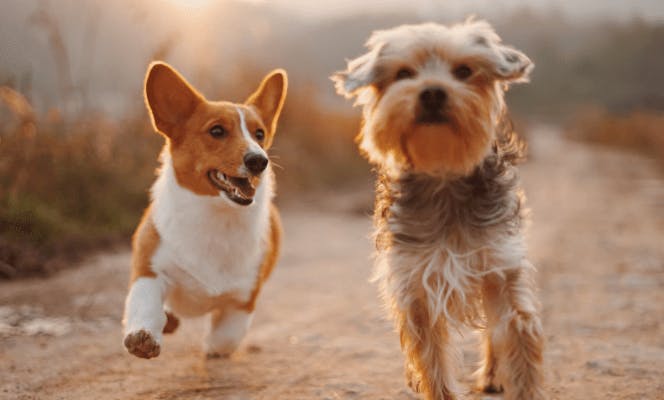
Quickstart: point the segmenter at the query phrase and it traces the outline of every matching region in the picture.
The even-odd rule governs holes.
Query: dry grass
[[[313,89],[304,88],[290,91],[273,150],[274,160],[280,167],[276,169],[281,194],[286,198],[300,193],[298,192],[335,187],[344,187],[357,181],[365,181],[370,178],[369,167],[357,152],[354,138],[359,130],[360,123],[359,110],[351,114],[332,110],[320,104]]]
[[[570,137],[576,139],[631,151],[635,151],[656,159],[664,166],[664,113],[649,111],[636,111],[623,115],[615,115],[598,108],[588,108],[577,114],[568,130]]]
[[[78,255],[89,248],[128,237],[146,200],[146,182],[151,181],[156,164],[155,157],[161,139],[149,132],[148,126],[139,119],[117,123],[100,116],[88,116],[71,123],[61,122],[56,113],[37,120],[32,112],[19,113],[11,100],[23,97],[14,92],[12,96],[2,98],[16,117],[17,123],[5,127],[0,134],[0,263],[0,276],[9,277],[48,271]],[[27,109],[26,101],[22,109]]]
[[[122,121],[114,121],[101,115],[85,115],[72,122],[63,122],[56,113],[37,118],[25,98],[11,89],[3,88],[0,96],[13,116],[8,123],[0,121],[0,279],[48,273],[70,263],[71,259],[99,247],[120,241],[127,242],[148,200],[148,190],[154,178],[158,152],[163,142],[152,130],[145,115]],[[299,193],[344,184],[369,177],[369,169],[357,154],[352,140],[359,123],[358,118],[328,110],[319,104],[313,90],[290,91],[273,151],[282,199],[296,198]]]

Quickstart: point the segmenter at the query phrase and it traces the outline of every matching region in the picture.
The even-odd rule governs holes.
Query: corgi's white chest
[[[160,238],[160,243],[152,259],[152,270],[164,278],[169,285],[183,287],[208,296],[230,293],[241,299],[247,299],[254,286],[266,247],[267,231],[269,227],[269,205],[271,194],[271,176],[267,173],[258,188],[252,206],[235,205],[225,198],[196,195],[178,185],[167,156],[164,156],[162,170],[153,188],[153,205],[152,216]]]
[[[222,218],[199,219],[197,224],[193,224],[189,221],[182,221],[179,215],[169,221],[163,219],[156,224],[161,237],[161,242],[153,258],[153,269],[164,276],[169,283],[190,288],[194,291],[202,291],[211,297],[225,293],[234,293],[243,299],[247,297],[254,286],[265,244],[263,239],[265,235],[260,235],[256,228],[234,221],[226,221]]]

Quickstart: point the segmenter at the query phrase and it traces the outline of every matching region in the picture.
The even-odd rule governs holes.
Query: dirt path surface
[[[159,358],[147,361],[127,355],[121,344],[121,316],[129,266],[129,253],[101,255],[78,267],[46,280],[17,281],[0,284],[0,399],[418,399],[404,385],[398,339],[382,311],[375,286],[367,282],[370,274],[370,218],[349,210],[365,205],[366,200],[353,201],[329,200],[283,211],[286,237],[283,255],[260,300],[254,324],[240,351],[230,359],[205,361],[199,348],[203,325],[201,320],[185,321],[175,335],[166,337]],[[540,271],[538,277],[547,339],[546,362],[548,391],[552,399],[664,399],[664,184],[653,165],[639,157],[588,147],[561,139],[555,130],[540,127],[531,137],[531,162],[521,168],[534,219],[529,234],[531,258]],[[465,365],[459,376],[466,385],[471,384],[470,373],[477,356],[472,332],[463,337]],[[488,398],[471,392],[468,398]]]

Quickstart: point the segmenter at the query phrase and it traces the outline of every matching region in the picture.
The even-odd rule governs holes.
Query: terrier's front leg
[[[396,309],[397,326],[400,334],[401,344],[406,357],[406,378],[410,387],[416,392],[422,392],[426,400],[456,400],[456,384],[453,374],[454,369],[453,360],[453,349],[451,344],[447,325],[442,318],[430,315],[425,300],[412,300],[405,309]]]
[[[501,290],[502,284],[497,282],[497,278],[490,277],[486,277],[482,289],[482,298],[483,306],[487,320],[485,329],[483,332],[483,358],[479,369],[476,373],[477,379],[477,389],[485,393],[491,394],[503,392],[503,388],[497,378],[498,358],[497,350],[504,348],[504,343],[498,341],[505,338],[495,334],[495,328],[501,322],[500,318],[504,312],[504,303],[501,299]]]
[[[501,383],[505,392],[504,399],[509,400],[543,400],[545,396],[542,385],[542,358],[544,338],[537,308],[537,301],[534,294],[534,285],[528,274],[528,268],[521,268],[504,274],[506,278],[488,277],[484,289],[485,308],[487,312],[491,345],[494,351],[485,355],[489,358],[485,363],[484,374],[484,383]],[[492,362],[497,362],[497,369]],[[497,360],[490,360],[493,356]]]
[[[163,309],[164,285],[163,281],[157,277],[140,277],[133,282],[126,300],[124,320],[124,345],[128,352],[138,357],[149,359],[159,355],[162,336],[162,332],[166,324],[166,315]]]

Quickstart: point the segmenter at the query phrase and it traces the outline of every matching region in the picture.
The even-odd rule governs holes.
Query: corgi
[[[273,203],[275,183],[268,155],[287,92],[287,73],[279,68],[265,77],[255,92],[242,104],[220,101],[208,101],[173,68],[164,62],[155,62],[149,65],[144,84],[144,97],[154,129],[166,139],[160,156],[161,166],[151,192],[151,200],[133,236],[130,283],[124,311],[124,346],[128,352],[138,357],[150,359],[160,354],[163,333],[173,332],[179,324],[179,317],[207,316],[203,349],[208,357],[227,357],[236,350],[250,326],[257,298],[278,257],[281,235],[280,215]]]

